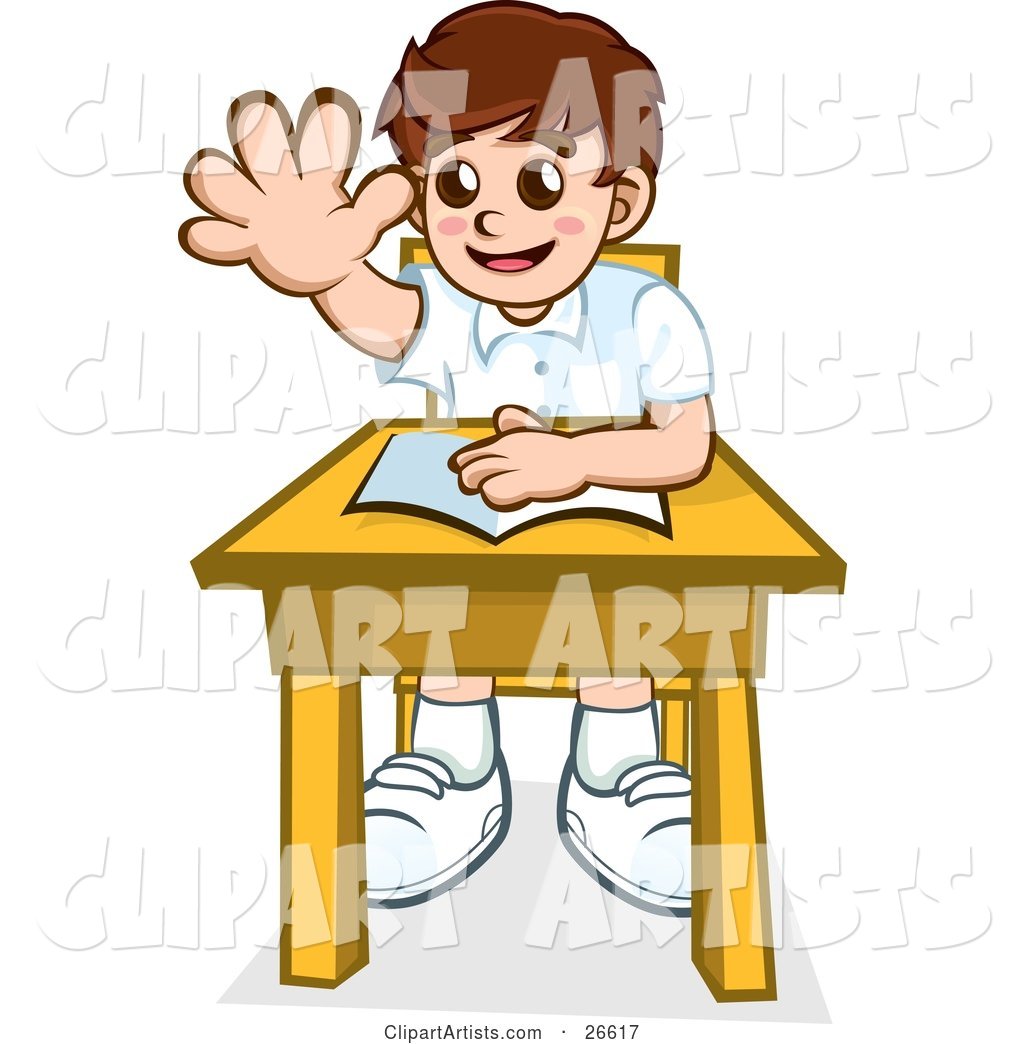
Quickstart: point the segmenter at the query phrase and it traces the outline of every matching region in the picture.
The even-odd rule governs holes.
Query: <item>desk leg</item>
[[[692,772],[694,783],[693,831],[695,888],[693,909],[692,960],[717,1001],[775,1000],[776,992],[774,957],[771,940],[770,899],[755,691],[749,679],[741,679],[730,688],[715,689],[702,682],[691,706],[693,717]]]
[[[412,721],[416,691],[418,687],[418,678],[411,678],[400,676],[395,678],[396,708],[396,742],[395,749],[397,754],[412,751]]]
[[[661,708],[661,719],[660,723],[661,737],[660,759],[673,762],[687,768],[689,760],[688,710],[687,701],[675,699],[662,699],[660,700]]]
[[[333,988],[368,963],[365,882],[363,783],[360,684],[337,685],[330,679],[293,676],[289,667],[282,674],[281,795],[282,875],[282,910],[287,912],[281,938],[280,977],[282,984]]]

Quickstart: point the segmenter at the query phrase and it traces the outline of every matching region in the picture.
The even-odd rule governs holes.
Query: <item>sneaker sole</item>
[[[368,906],[388,909],[408,907],[425,902],[451,889],[466,879],[484,864],[498,848],[507,834],[510,819],[507,815],[499,824],[492,828],[464,858],[427,880],[394,889],[373,889],[368,887],[366,891]]]
[[[579,866],[606,890],[622,901],[647,912],[662,916],[685,918],[691,917],[692,899],[679,897],[665,897],[666,903],[653,902],[649,897],[653,894],[618,874],[600,860],[585,844],[575,831],[567,823],[559,822],[559,832],[563,845]]]

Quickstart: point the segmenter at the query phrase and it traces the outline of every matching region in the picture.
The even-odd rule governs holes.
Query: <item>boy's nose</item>
[[[477,234],[484,237],[494,238],[502,234],[496,228],[496,220],[502,217],[501,213],[493,210],[484,210],[477,214],[474,220],[474,228]],[[489,221],[490,227],[487,226]]]

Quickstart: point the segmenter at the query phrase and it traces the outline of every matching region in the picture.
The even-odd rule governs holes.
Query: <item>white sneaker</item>
[[[567,762],[559,790],[557,816],[559,833],[567,850],[580,865],[606,889],[632,905],[657,914],[689,917],[691,909],[690,837],[691,833],[691,780],[681,765],[653,759],[625,769],[610,790],[596,790],[580,778],[574,752]]]
[[[511,816],[510,786],[507,768],[500,750],[495,750],[492,770],[477,783],[459,784],[444,761],[426,754],[406,753],[390,756],[375,770],[365,788],[367,883],[367,897],[371,906],[402,907],[424,902],[454,886],[475,871],[494,853],[507,834]]]

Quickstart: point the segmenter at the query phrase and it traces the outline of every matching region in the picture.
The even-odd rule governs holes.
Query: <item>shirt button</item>
[[[537,409],[537,414],[541,417],[547,417],[551,415],[551,410],[549,406],[545,405],[540,405]],[[540,365],[547,365],[545,364],[537,364]]]
[[[542,360],[537,362],[534,367],[535,373],[542,376],[547,374],[549,371],[549,364]]]

